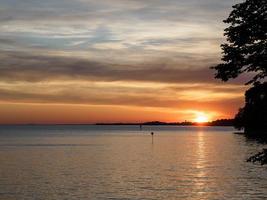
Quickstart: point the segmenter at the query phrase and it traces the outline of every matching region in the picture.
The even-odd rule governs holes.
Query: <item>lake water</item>
[[[163,200],[180,199],[184,200],[243,199],[267,199],[267,166],[262,166],[246,162],[246,158],[267,146],[246,139],[241,135],[232,134],[235,130],[230,127],[190,127],[160,126],[144,126],[141,132],[138,126],[0,126],[0,200],[59,200],[64,199],[68,200],[77,199],[156,199]],[[155,133],[153,137],[149,134],[152,130]]]

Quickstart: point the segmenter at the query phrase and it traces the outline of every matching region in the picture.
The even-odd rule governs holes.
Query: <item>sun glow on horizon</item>
[[[209,117],[204,113],[198,113],[194,121],[198,123],[204,123],[209,121]]]

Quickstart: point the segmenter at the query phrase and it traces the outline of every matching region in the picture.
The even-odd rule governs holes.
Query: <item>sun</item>
[[[198,123],[203,123],[208,122],[208,116],[203,113],[199,114],[198,113],[194,121]]]

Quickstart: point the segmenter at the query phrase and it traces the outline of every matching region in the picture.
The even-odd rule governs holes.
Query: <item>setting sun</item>
[[[205,114],[201,113],[202,114],[198,114],[195,119],[194,121],[198,123],[203,123],[208,121],[208,118]]]

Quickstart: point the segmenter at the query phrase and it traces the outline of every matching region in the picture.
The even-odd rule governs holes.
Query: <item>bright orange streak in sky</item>
[[[109,123],[116,122],[132,122],[136,123],[150,121],[163,121],[167,122],[188,121],[194,121],[195,117],[195,113],[190,111],[186,112],[181,112],[173,110],[166,108],[148,108],[128,106],[109,106],[111,105],[103,106],[75,105],[73,104],[42,104],[20,103],[0,103],[0,124],[69,124],[67,123],[74,124],[92,123],[105,122]],[[228,116],[213,116],[216,117],[231,117],[230,115]]]

